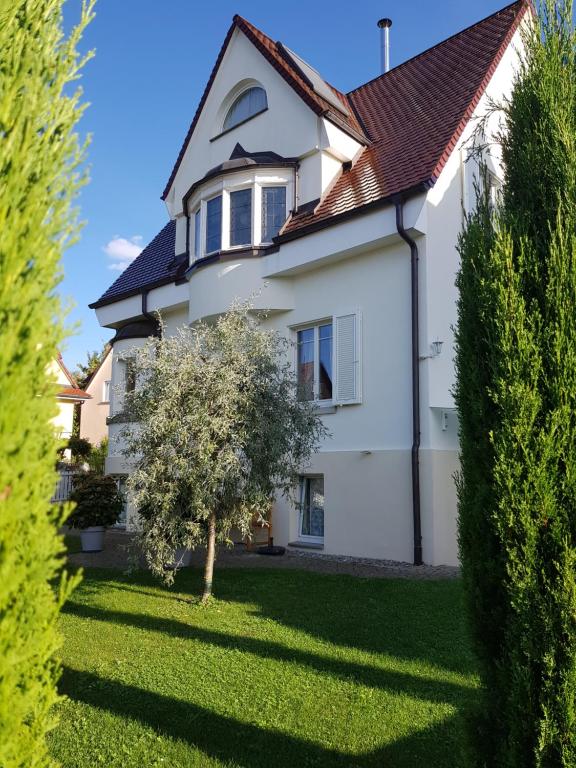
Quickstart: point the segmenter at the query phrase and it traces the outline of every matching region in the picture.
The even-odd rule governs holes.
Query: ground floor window
[[[300,483],[300,528],[299,532],[301,537],[319,540],[323,540],[324,536],[324,478],[321,476],[302,476]]]
[[[122,528],[126,528],[127,520],[127,491],[126,482],[127,478],[124,476],[118,476],[114,478],[116,482],[118,490],[122,497],[123,501],[122,509],[115,525],[115,527]]]

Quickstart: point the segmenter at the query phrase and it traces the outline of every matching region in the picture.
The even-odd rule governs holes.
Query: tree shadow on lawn
[[[415,676],[411,674],[317,654],[286,646],[272,641],[221,632],[192,625],[177,620],[157,617],[146,614],[135,614],[119,611],[113,611],[71,602],[65,605],[63,612],[77,617],[139,628],[216,646],[226,650],[238,651],[281,662],[297,664],[309,668],[313,671],[346,681],[352,680],[360,684],[434,703],[448,703],[456,707],[471,706],[476,699],[477,690],[448,681]]]
[[[258,606],[254,614],[334,645],[394,656],[411,661],[419,661],[465,675],[476,673],[475,662],[465,626],[461,583],[457,580],[426,581],[403,579],[366,579],[350,576],[321,574],[302,571],[265,569],[251,570],[244,568],[237,570],[226,568],[218,571],[215,578],[215,594],[219,599]],[[171,592],[146,572],[140,572],[118,579],[118,574],[97,572],[97,579],[111,582],[112,588],[147,594],[155,598],[171,597]],[[201,572],[187,567],[177,574],[175,588],[179,593],[198,594],[201,588]]]
[[[209,711],[197,705],[85,672],[65,668],[59,685],[60,691],[74,700],[125,718],[131,718],[151,727],[157,732],[185,742],[212,757],[242,768],[312,768],[412,768],[419,763],[429,768],[442,768],[456,765],[454,752],[450,745],[453,726],[451,718],[432,728],[417,733],[388,746],[359,755],[347,755],[278,731],[269,730]]]

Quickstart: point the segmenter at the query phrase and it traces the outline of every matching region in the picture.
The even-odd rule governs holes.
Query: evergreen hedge
[[[62,36],[61,0],[0,0],[0,581],[0,765],[4,768],[50,766],[44,736],[54,722],[51,708],[57,698],[55,684],[58,669],[53,655],[60,641],[55,627],[58,611],[71,586],[71,580],[61,575],[63,546],[57,534],[60,512],[49,504],[55,485],[56,442],[51,419],[56,413],[55,382],[46,374],[62,339],[61,309],[55,291],[60,275],[60,258],[63,247],[77,229],[70,202],[80,182],[77,169],[83,153],[72,130],[81,113],[80,95],[68,85],[77,77],[82,63],[75,48],[92,11],[85,6],[80,23],[66,40]]]
[[[506,176],[501,205],[495,213],[484,198],[469,220],[460,241],[459,308],[456,397],[460,415],[461,471],[458,484],[460,550],[472,629],[481,664],[485,698],[472,724],[472,765],[490,768],[574,767],[576,763],[576,50],[571,3],[544,1],[540,9],[540,21],[526,37],[526,56],[505,111],[507,129],[501,140]]]

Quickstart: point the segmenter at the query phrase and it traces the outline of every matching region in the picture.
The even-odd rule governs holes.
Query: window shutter
[[[361,316],[359,312],[354,312],[334,317],[335,337],[335,353],[336,403],[341,405],[357,403],[361,402]]]

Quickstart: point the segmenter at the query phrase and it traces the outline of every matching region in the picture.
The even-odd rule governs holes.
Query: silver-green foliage
[[[56,482],[55,464],[57,443],[51,419],[56,415],[56,382],[47,373],[63,337],[60,303],[55,290],[61,274],[60,258],[64,246],[78,231],[71,202],[79,186],[78,165],[83,155],[73,128],[81,115],[80,92],[71,87],[83,64],[75,49],[92,10],[86,7],[79,24],[66,39],[62,32],[62,0],[0,0],[0,585],[0,765],[4,768],[51,766],[45,743],[46,732],[53,726],[58,666],[53,656],[61,641],[56,626],[58,611],[72,584],[61,576],[63,545],[56,532],[63,515],[50,501]]]
[[[310,404],[298,401],[296,383],[287,354],[288,342],[276,332],[260,328],[248,305],[236,305],[215,322],[180,328],[175,335],[151,340],[132,359],[138,385],[125,403],[136,425],[124,430],[125,453],[136,464],[128,483],[143,523],[141,542],[152,571],[170,581],[173,572],[166,568],[173,560],[175,547],[193,548],[206,541],[211,518],[215,520],[217,542],[227,542],[232,526],[248,537],[252,518],[266,514],[275,493],[289,494],[326,431]]]
[[[495,214],[484,199],[462,235],[457,363],[457,399],[461,420],[461,475],[459,485],[459,525],[461,557],[473,632],[480,659],[485,696],[481,715],[473,722],[474,765],[507,768],[566,768],[576,765],[576,49],[571,4],[545,1],[541,9],[541,25],[525,35],[526,56],[509,103],[505,105],[507,129],[501,140],[506,173],[501,209]]]

